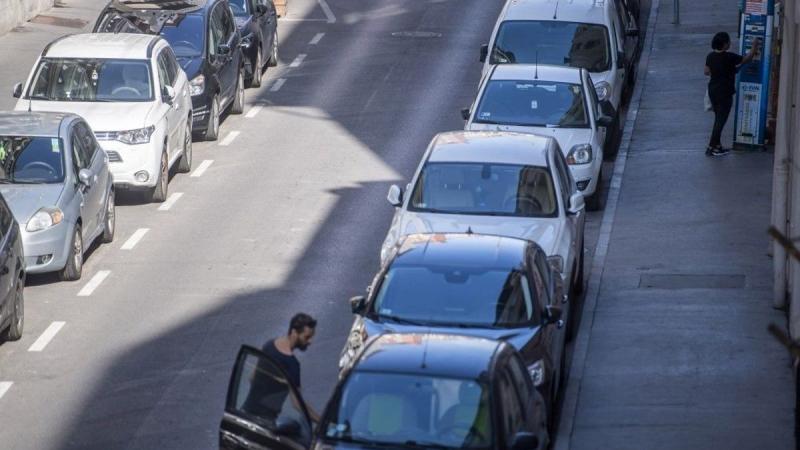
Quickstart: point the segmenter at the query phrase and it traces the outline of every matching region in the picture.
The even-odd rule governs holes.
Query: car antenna
[[[474,234],[473,230],[472,230],[471,226],[468,226],[468,230],[467,228],[466,234],[470,234],[468,235]]]
[[[30,94],[28,97],[29,102],[28,111],[29,113],[32,112],[32,99]]]
[[[553,20],[557,20],[557,17],[559,5],[560,0],[556,0],[555,8],[554,13]]]
[[[538,68],[538,48],[535,55],[535,80],[537,80],[539,79]]]

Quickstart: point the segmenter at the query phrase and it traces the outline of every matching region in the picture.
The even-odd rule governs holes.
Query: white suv
[[[179,172],[190,172],[192,159],[192,106],[187,77],[178,64],[168,43],[159,36],[120,33],[116,34],[77,34],[58,39],[47,45],[34,66],[25,85],[18,83],[14,89],[14,96],[21,99],[16,104],[15,110],[56,111],[75,113],[87,120],[104,150],[108,154],[115,187],[146,190],[152,202],[163,202],[167,196],[170,166],[177,163]]]

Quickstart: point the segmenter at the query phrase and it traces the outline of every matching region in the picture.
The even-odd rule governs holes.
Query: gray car
[[[113,182],[108,166],[108,157],[98,144],[90,127],[80,116],[64,113],[30,112],[0,112],[0,191],[20,225],[27,273],[59,272],[61,280],[76,280],[81,277],[84,253],[98,237],[106,243],[113,241],[115,225],[115,208]]]

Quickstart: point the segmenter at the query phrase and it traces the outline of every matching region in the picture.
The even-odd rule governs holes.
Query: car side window
[[[181,69],[173,52],[171,48],[166,48],[163,52],[167,66],[167,71],[172,81],[172,86],[174,86],[178,78]]]
[[[556,151],[554,154],[555,167],[560,181],[560,187],[565,205],[569,202],[571,196],[577,189],[576,183],[574,181],[569,170],[566,166],[566,162],[564,159],[563,155],[560,151]]]
[[[173,81],[170,77],[168,72],[166,60],[164,51],[157,57],[157,67],[160,84],[162,89],[167,86],[173,86]]]
[[[552,305],[555,298],[555,284],[552,278],[552,272],[549,265],[545,259],[544,255],[541,253],[537,253],[534,259],[535,271],[539,273],[543,284],[542,288],[546,293],[546,305]]]
[[[210,56],[216,56],[217,52],[218,46],[223,43],[223,37],[224,37],[222,21],[220,12],[222,8],[218,5],[214,9],[210,15],[209,28],[208,51]]]
[[[13,215],[9,209],[5,201],[0,201],[0,239],[2,239],[11,225],[13,219]]]
[[[505,441],[508,446],[512,443],[515,435],[519,432],[524,430],[525,424],[519,397],[517,394],[510,375],[507,369],[504,368],[499,371],[498,378],[499,398],[502,411],[501,410],[502,426],[503,432],[506,438]]]
[[[232,12],[231,12],[230,8],[226,8],[222,6],[218,6],[221,16],[222,27],[223,33],[223,43],[229,44],[235,30],[235,25]]]
[[[528,403],[531,398],[533,386],[531,378],[519,357],[515,355],[510,358],[508,368],[509,366],[512,382],[517,388],[520,398],[522,399],[523,411],[525,418],[529,417],[527,413],[530,406]]]
[[[70,143],[71,143],[73,168],[74,172],[76,175],[80,170],[89,166],[88,162],[85,158],[85,154],[84,145],[78,135],[76,126],[72,131]]]
[[[88,126],[83,122],[79,122],[75,128],[76,135],[82,144],[80,148],[82,159],[85,165],[81,167],[89,167],[97,147],[97,144]]]

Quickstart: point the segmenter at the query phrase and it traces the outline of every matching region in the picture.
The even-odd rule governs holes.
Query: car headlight
[[[190,92],[191,96],[196,96],[200,95],[204,92],[205,88],[205,79],[204,75],[200,74],[194,78],[190,81]]]
[[[593,161],[593,155],[592,146],[589,144],[579,144],[572,147],[567,156],[566,160],[569,165],[577,165],[588,164]]]
[[[34,232],[47,229],[63,221],[64,215],[62,211],[58,208],[55,207],[51,208],[41,208],[31,217],[27,223],[26,228],[27,232]]]
[[[346,343],[345,348],[339,360],[339,366],[340,370],[347,366],[357,352],[362,346],[367,337],[366,332],[363,328],[359,330],[353,330],[350,334]]]
[[[150,139],[155,129],[155,125],[143,128],[117,132],[116,140],[130,145],[141,144],[145,144],[150,142]]]
[[[601,81],[595,85],[596,92],[599,100],[601,101],[608,100],[611,92],[611,88],[610,84],[604,81]]]
[[[528,371],[535,387],[541,386],[544,382],[545,378],[545,370],[543,360],[538,360],[528,367]]]

